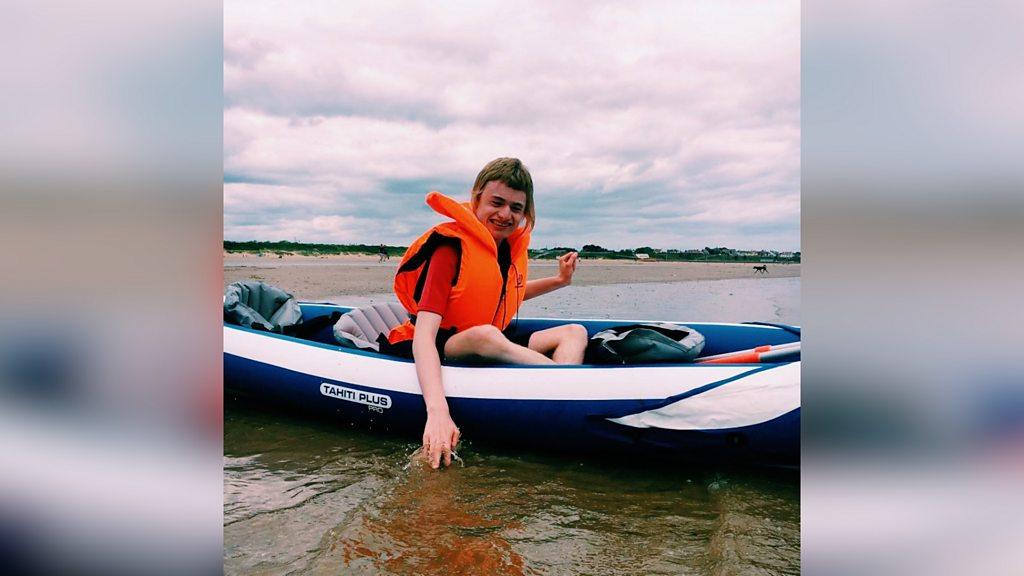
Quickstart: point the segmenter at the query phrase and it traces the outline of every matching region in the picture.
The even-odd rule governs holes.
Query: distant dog
[[[765,265],[762,265],[758,266],[753,266],[754,273],[767,273],[767,266]]]

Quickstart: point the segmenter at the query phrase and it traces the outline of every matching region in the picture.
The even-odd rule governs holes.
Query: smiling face
[[[486,184],[476,199],[474,213],[479,221],[484,225],[494,238],[497,245],[506,239],[521,225],[525,216],[527,197],[525,192],[512,189],[502,182],[492,180]]]

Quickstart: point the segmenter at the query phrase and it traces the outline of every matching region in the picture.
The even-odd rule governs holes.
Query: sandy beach
[[[390,291],[394,275],[400,259],[396,256],[380,264],[376,255],[348,255],[317,257],[286,255],[280,258],[274,255],[236,254],[224,254],[224,285],[243,280],[260,280],[290,292],[302,300],[316,300],[341,295],[356,295],[377,294]],[[768,264],[768,274],[754,274],[754,263],[678,262],[639,262],[616,260],[581,259],[572,283],[576,286],[590,286],[631,283],[674,282],[744,278],[780,278],[800,276],[800,264]],[[557,263],[552,260],[530,260],[529,278],[541,278],[557,275]]]

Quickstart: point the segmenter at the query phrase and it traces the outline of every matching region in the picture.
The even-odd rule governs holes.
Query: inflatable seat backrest
[[[388,302],[355,309],[343,315],[334,326],[334,335],[339,344],[348,347],[377,351],[379,350],[378,339],[382,334],[386,335],[394,328],[405,322],[410,316],[401,304]]]
[[[242,281],[230,284],[226,289],[223,303],[224,321],[234,324],[279,333],[283,333],[285,329],[299,324],[302,320],[302,312],[295,298],[290,294],[279,288],[257,281]]]

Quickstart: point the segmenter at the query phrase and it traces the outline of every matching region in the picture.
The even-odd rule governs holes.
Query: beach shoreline
[[[224,286],[243,280],[259,280],[286,290],[301,300],[316,300],[343,295],[364,295],[390,292],[400,258],[396,257],[379,264],[377,255],[336,255],[314,256],[288,255],[284,256],[224,253]],[[768,274],[755,273],[753,269],[759,263],[747,262],[700,262],[581,259],[574,277],[573,286],[584,286],[656,282],[663,283],[744,278],[777,278],[800,277],[800,263],[767,263]],[[541,278],[557,275],[556,260],[531,260],[529,264],[529,278]]]

